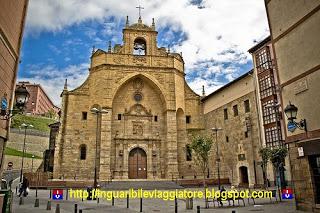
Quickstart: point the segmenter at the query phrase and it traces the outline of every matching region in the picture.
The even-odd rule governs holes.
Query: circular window
[[[142,95],[140,93],[136,93],[134,96],[134,100],[138,102],[140,102],[142,99]]]

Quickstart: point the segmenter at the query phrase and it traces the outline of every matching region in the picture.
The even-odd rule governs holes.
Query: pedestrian
[[[23,195],[25,198],[28,194],[29,181],[28,180],[26,177],[23,177],[23,181],[21,185],[21,188],[19,190],[19,198],[23,193]]]
[[[219,202],[222,207],[223,207],[222,198],[222,193],[226,191],[227,190],[223,187],[225,186],[221,186],[220,193],[220,197],[218,199]]]

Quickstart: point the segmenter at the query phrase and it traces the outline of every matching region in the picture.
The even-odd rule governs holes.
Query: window
[[[226,136],[226,142],[229,142],[229,138],[230,137]]]
[[[265,48],[260,51],[256,54],[256,61],[257,65],[258,73],[260,73],[268,69],[271,69],[272,67],[272,63],[271,59],[270,50],[268,46],[265,47]]]
[[[191,161],[192,159],[192,150],[189,144],[187,144],[186,147],[186,159],[187,161]]]
[[[245,138],[248,138],[248,131],[245,131]]]
[[[277,117],[276,117],[279,112],[278,108],[272,107],[266,107],[269,105],[273,105],[275,104],[275,100],[270,100],[268,101],[263,103],[262,106],[263,116],[263,120],[264,124],[268,124],[271,123],[276,122]]]
[[[234,116],[238,116],[238,107],[239,106],[235,105],[233,107]]]
[[[245,113],[251,112],[250,111],[250,104],[249,100],[245,100],[244,103]]]
[[[87,120],[87,112],[82,112],[82,120]]]
[[[85,144],[81,144],[80,147],[80,160],[85,160],[86,159],[86,155],[87,149]]]
[[[122,115],[120,114],[118,114],[118,120],[121,120],[122,119]]]
[[[260,78],[259,79],[259,83],[260,93],[261,99],[262,99],[266,97],[270,96],[274,94],[276,94],[275,85],[274,79],[272,74],[269,74],[264,76]]]
[[[187,124],[191,123],[191,117],[192,116],[188,115],[186,117],[186,122]]]
[[[142,38],[138,38],[134,41],[134,45],[133,54],[136,55],[146,55],[146,43],[144,39]]]
[[[278,126],[278,132],[276,126],[273,127],[265,129],[266,142],[266,146],[269,147],[278,147],[280,144],[282,140],[281,134],[281,130]]]
[[[224,110],[224,120],[227,120],[228,118],[228,112],[227,108],[225,109]]]
[[[154,116],[154,121],[157,122],[158,120],[158,116]]]

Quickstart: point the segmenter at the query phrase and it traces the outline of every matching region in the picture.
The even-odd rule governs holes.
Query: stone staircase
[[[102,189],[113,190],[122,190],[135,189],[139,189],[141,188],[145,190],[164,189],[182,189],[183,187],[179,185],[172,181],[165,180],[161,181],[157,180],[149,181],[144,180],[126,181],[120,181],[114,180],[111,182],[101,182],[99,183]]]

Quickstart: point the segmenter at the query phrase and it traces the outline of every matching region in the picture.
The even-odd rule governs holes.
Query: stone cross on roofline
[[[141,7],[140,2],[138,7],[135,7],[139,9],[139,21],[141,18],[141,10],[145,8],[143,7]]]

